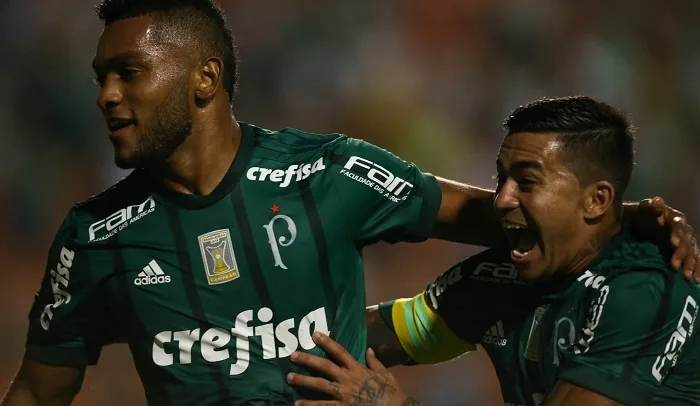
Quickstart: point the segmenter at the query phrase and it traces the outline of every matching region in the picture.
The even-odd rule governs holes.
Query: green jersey
[[[183,195],[162,188],[139,169],[111,188],[70,210],[50,250],[46,273],[31,312],[26,357],[42,363],[63,366],[83,366],[97,363],[102,345],[127,341],[150,405],[265,405],[290,404],[301,396],[284,382],[287,372],[309,373],[291,364],[288,356],[297,350],[323,355],[310,338],[314,331],[328,333],[362,361],[366,347],[365,304],[362,246],[377,241],[418,241],[428,237],[440,206],[441,193],[435,178],[376,146],[341,135],[317,135],[290,129],[273,132],[241,123],[242,137],[240,148],[227,174],[215,190],[207,196]]]
[[[670,270],[655,245],[637,241],[623,231],[614,238],[609,246],[577,277],[556,284],[528,284],[520,280],[507,248],[488,250],[465,260],[445,273],[427,288],[413,307],[422,310],[411,317],[426,320],[437,314],[431,336],[440,337],[429,346],[414,350],[437,354],[445,351],[444,345],[467,348],[472,343],[481,345],[489,354],[498,376],[506,405],[540,406],[558,379],[566,381],[600,394],[626,405],[700,405],[700,339],[696,328],[700,291],[696,284],[685,281],[681,273]],[[385,315],[390,306],[382,306],[385,319],[392,317]]]

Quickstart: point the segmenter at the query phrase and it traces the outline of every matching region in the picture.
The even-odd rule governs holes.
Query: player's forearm
[[[380,361],[387,367],[402,365],[410,361],[410,358],[403,348],[396,334],[384,321],[379,312],[379,305],[366,307],[367,337],[368,347],[372,348]]]
[[[631,223],[631,219],[637,214],[639,207],[639,202],[624,202],[622,208],[622,216],[623,224],[628,225]]]
[[[407,397],[401,404],[401,406],[428,406],[427,404],[420,401],[416,399],[409,397]]]
[[[495,191],[484,189],[444,179],[438,178],[442,193],[442,200],[432,237],[457,242],[483,246],[495,246],[505,241],[494,206]]]
[[[0,402],[0,406],[43,406],[36,397],[26,385],[19,384],[15,381],[10,387],[8,392]],[[71,403],[64,403],[56,405],[67,405]]]
[[[29,384],[21,380],[15,380],[10,387],[8,392],[0,402],[0,406],[67,406],[71,404],[73,397],[64,397],[49,399],[40,399],[38,395],[34,392]]]
[[[69,406],[77,394],[82,383],[84,372],[73,368],[54,367],[33,362],[25,359],[21,367],[4,398],[0,402],[0,406]]]

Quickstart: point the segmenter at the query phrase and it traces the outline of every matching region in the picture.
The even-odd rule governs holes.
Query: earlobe
[[[610,183],[606,181],[601,181],[590,185],[586,188],[584,209],[586,218],[590,220],[598,218],[604,215],[609,211],[614,210],[614,201],[615,195],[614,186]]]
[[[222,64],[220,60],[216,58],[209,58],[201,67],[201,69],[198,73],[198,82],[196,94],[197,99],[202,100],[208,100],[214,97],[221,78]]]

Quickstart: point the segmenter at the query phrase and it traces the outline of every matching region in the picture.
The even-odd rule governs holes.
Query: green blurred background
[[[676,0],[382,0],[325,1],[317,0],[243,0],[222,2],[241,51],[241,79],[234,112],[238,119],[268,128],[295,127],[314,132],[340,132],[375,143],[433,173],[482,186],[491,186],[496,150],[503,134],[501,124],[508,112],[523,103],[545,96],[586,94],[607,100],[630,114],[637,129],[637,168],[626,198],[637,199],[659,194],[687,215],[693,225],[700,226],[700,191],[695,178],[700,169],[700,24],[700,2]],[[0,253],[2,260],[0,359],[0,392],[6,389],[22,356],[27,312],[42,275],[48,245],[69,206],[104,189],[126,174],[114,167],[105,126],[94,103],[96,93],[90,65],[101,25],[92,12],[92,0],[5,0],[0,2]],[[418,244],[378,245],[366,250],[369,303],[418,293],[437,273],[476,248],[438,242]],[[493,372],[485,354],[478,352],[441,366],[402,368],[396,370],[407,392],[437,405],[492,405],[501,402]],[[76,405],[144,405],[143,392],[125,346],[107,347],[97,367],[90,370]]]

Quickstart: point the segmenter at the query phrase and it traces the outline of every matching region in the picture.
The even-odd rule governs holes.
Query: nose
[[[123,97],[123,91],[118,84],[118,81],[108,77],[101,88],[97,96],[96,103],[99,108],[105,113],[111,109],[112,109],[122,103]]]
[[[517,184],[513,179],[509,178],[504,183],[496,192],[495,200],[494,204],[496,209],[502,212],[506,212],[515,209],[519,206],[518,193],[518,188]]]

